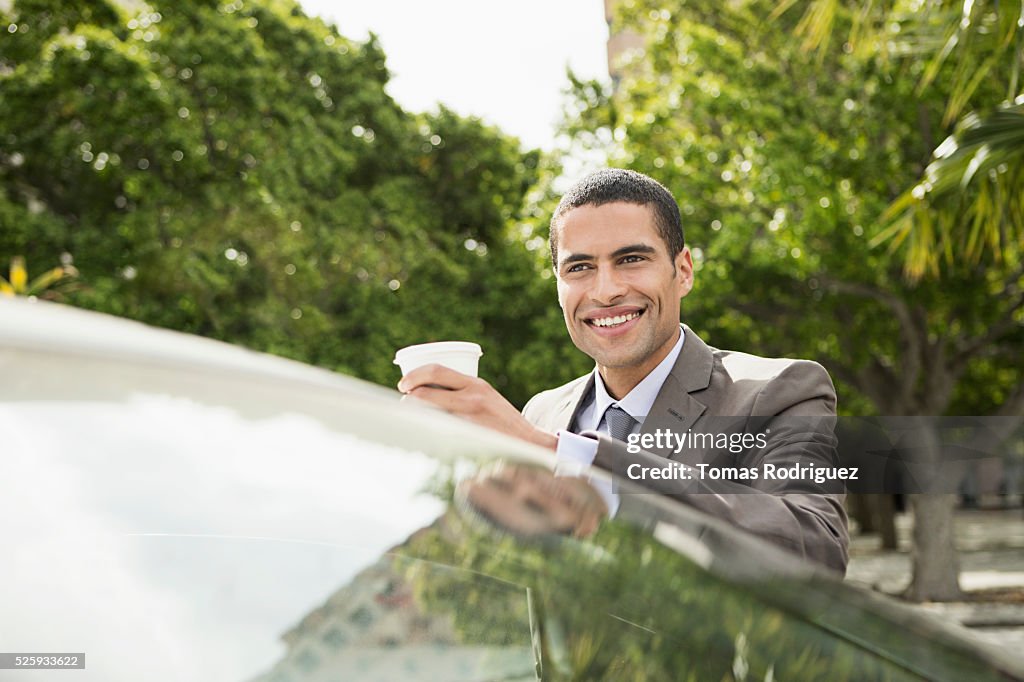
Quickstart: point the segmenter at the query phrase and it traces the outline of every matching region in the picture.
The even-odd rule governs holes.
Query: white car
[[[993,680],[1024,679],[1022,663],[977,642],[959,630],[847,584],[723,523],[656,495],[645,496],[639,512],[578,534],[553,505],[590,489],[583,481],[555,478],[548,453],[432,409],[401,402],[398,392],[312,367],[216,342],[54,304],[6,299],[0,301],[0,575],[0,680],[148,681],[521,680],[545,679],[606,680]]]

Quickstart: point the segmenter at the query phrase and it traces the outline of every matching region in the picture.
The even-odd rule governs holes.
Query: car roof
[[[486,458],[513,457],[518,460],[544,464],[548,459],[544,450],[429,407],[403,404],[397,391],[336,372],[212,339],[155,327],[123,318],[39,300],[0,297],[0,348],[10,362],[17,362],[15,354],[60,357],[78,361],[78,367],[87,368],[91,362],[111,362],[121,366],[154,369],[146,378],[171,390],[180,390],[191,373],[228,382],[302,391],[313,397],[330,396],[351,413],[348,422],[362,426],[359,434],[392,446]],[[246,392],[235,390],[222,398],[244,408]],[[402,413],[409,429],[388,428],[396,409]],[[44,395],[49,388],[26,383],[18,389],[26,396],[34,392]],[[82,391],[93,392],[116,388],[83,382]],[[63,386],[65,392],[75,387]]]

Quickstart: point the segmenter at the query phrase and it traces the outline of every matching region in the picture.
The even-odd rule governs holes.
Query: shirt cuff
[[[576,434],[566,430],[562,430],[557,433],[556,461],[557,465],[568,465],[573,464],[580,465],[580,470],[591,465],[596,457],[598,446],[597,440]]]
[[[598,440],[579,435],[566,430],[562,430],[557,433],[556,461],[555,474],[562,476],[582,476],[588,467],[592,465],[598,451]],[[593,486],[606,504],[609,511],[609,517],[614,517],[619,505],[619,496],[613,493],[612,481],[604,479],[594,479],[587,477],[588,482]]]

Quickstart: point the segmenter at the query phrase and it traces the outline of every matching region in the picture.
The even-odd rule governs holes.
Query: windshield
[[[4,444],[0,482],[0,535],[9,549],[0,586],[0,638],[8,652],[84,652],[85,669],[74,674],[76,680],[300,680],[757,679],[1002,679],[1003,672],[954,637],[875,605],[821,572],[794,566],[769,546],[690,510],[649,497],[634,515],[596,522],[562,513],[593,492],[584,479],[561,479],[528,452],[434,412],[401,405],[389,393],[341,383],[337,388],[234,372],[42,352],[0,351],[4,390],[0,399],[0,430]],[[3,680],[45,680],[47,672],[4,670]]]

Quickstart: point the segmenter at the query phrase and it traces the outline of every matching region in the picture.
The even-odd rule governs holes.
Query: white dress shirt
[[[594,369],[594,389],[585,399],[585,403],[580,410],[576,422],[576,431],[594,430],[607,435],[610,431],[604,415],[610,406],[616,405],[630,415],[635,421],[632,433],[638,433],[650,411],[664,383],[676,362],[685,340],[684,332],[680,326],[680,337],[667,355],[645,378],[620,400],[615,400],[608,392],[597,368]],[[598,441],[564,429],[557,432],[556,471],[561,474],[577,475],[586,467],[592,464],[598,449]],[[597,480],[592,483],[608,504],[610,513],[614,514],[618,507],[618,496],[612,493],[610,482]]]

